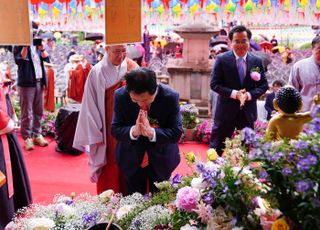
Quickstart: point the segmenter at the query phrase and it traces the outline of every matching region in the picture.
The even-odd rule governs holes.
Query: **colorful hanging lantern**
[[[56,1],[54,0],[43,0],[41,1],[47,4],[52,4]]]
[[[168,9],[169,8],[169,4],[170,0],[161,0],[161,1],[163,4],[165,9]]]
[[[236,8],[236,5],[231,1],[233,0],[229,0],[227,4],[225,5],[224,10],[227,11],[234,13]]]
[[[171,8],[175,16],[178,16],[182,14],[182,10],[180,2],[179,4],[178,4],[175,6]]]
[[[253,4],[251,0],[249,0],[245,3],[244,8],[246,12],[254,10],[253,9]]]
[[[37,5],[40,4],[41,0],[31,0],[31,4],[33,5]]]
[[[319,10],[320,10],[320,0],[317,0],[316,3],[316,9]]]

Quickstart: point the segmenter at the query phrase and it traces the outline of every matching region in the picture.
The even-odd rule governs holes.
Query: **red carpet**
[[[23,146],[23,141],[21,137],[19,137],[20,142],[23,150],[31,184],[34,203],[50,203],[52,200],[55,194],[59,193],[64,194],[70,194],[74,192],[78,194],[83,192],[87,192],[91,194],[96,194],[95,184],[90,182],[89,177],[89,168],[86,153],[79,156],[74,156],[60,153],[55,151],[56,143],[54,139],[48,137],[49,145],[46,147],[38,147],[37,145],[33,151],[24,151]],[[202,155],[203,159],[208,145],[194,142],[180,144],[180,153],[193,151],[196,154]],[[173,174],[174,176],[176,173],[185,174],[190,174],[191,170],[186,163],[183,156],[181,156],[181,162]]]

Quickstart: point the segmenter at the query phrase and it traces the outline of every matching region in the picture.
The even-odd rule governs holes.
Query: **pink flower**
[[[178,190],[176,198],[176,206],[180,209],[185,211],[190,212],[197,208],[197,206],[200,195],[198,190],[194,188],[187,186]]]
[[[251,78],[255,81],[259,81],[261,77],[260,73],[256,71],[253,71],[251,74]]]

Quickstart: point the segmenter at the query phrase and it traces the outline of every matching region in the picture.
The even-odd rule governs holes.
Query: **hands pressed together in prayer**
[[[240,107],[243,107],[245,103],[246,100],[248,100],[248,95],[245,89],[242,89],[238,91],[236,95],[236,99],[240,101]]]
[[[137,118],[135,126],[133,127],[132,134],[135,137],[142,135],[149,138],[150,139],[152,139],[154,134],[153,128],[151,127],[148,119],[148,115],[146,110],[140,109],[140,111]]]

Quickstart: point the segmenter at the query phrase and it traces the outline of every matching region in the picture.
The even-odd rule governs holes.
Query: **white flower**
[[[195,188],[200,190],[205,188],[205,184],[203,183],[203,179],[199,177],[195,178],[193,178],[191,182],[191,187]]]
[[[297,140],[291,139],[289,142],[291,146],[295,146],[298,142]]]
[[[116,217],[118,221],[119,220],[122,218],[132,210],[134,206],[130,205],[125,205],[121,207],[120,207],[116,213]]]
[[[226,148],[231,148],[232,144],[232,143],[229,139],[225,141],[225,144]]]
[[[197,230],[197,227],[189,225],[190,224],[187,224],[183,226],[179,229],[182,230]]]
[[[75,213],[74,209],[72,209],[74,208],[64,203],[59,203],[61,204],[57,204],[56,207],[56,211],[61,215],[66,217],[70,217],[74,215]]]
[[[233,153],[238,156],[243,156],[243,152],[244,153],[242,149],[238,148],[234,148],[236,149],[233,149]]]
[[[54,221],[48,218],[33,218],[28,220],[28,225],[27,223],[28,228],[26,229],[35,230],[48,230],[54,227],[55,227],[55,225]]]
[[[283,144],[283,140],[278,140],[280,141],[275,141],[271,143],[273,149],[277,149],[278,148]]]
[[[114,195],[114,191],[111,189],[109,189],[105,191],[100,194],[99,195],[100,200],[105,203],[109,201],[112,196]]]
[[[56,201],[54,202],[58,203],[62,203],[71,202],[73,199],[71,197],[63,195],[59,195],[61,196],[57,196]]]
[[[233,171],[236,175],[240,172],[241,168],[237,166],[234,166],[232,169]]]

